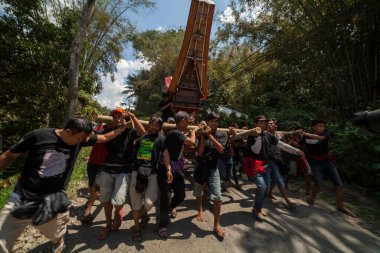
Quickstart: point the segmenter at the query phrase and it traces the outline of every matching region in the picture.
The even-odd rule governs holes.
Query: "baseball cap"
[[[110,112],[110,116],[113,116],[114,113],[118,113],[117,112],[122,114],[125,113],[125,109],[124,111],[122,108],[117,108],[115,109]]]
[[[259,121],[270,121],[263,115],[259,115],[254,118],[254,122],[257,123]]]
[[[184,111],[178,111],[175,116],[175,122],[178,123],[183,120],[186,120],[190,122],[193,122],[195,119],[186,112]]]

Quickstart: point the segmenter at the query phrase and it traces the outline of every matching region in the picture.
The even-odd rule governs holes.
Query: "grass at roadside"
[[[83,184],[83,182],[87,182],[87,164],[89,155],[92,147],[86,147],[81,150],[78,156],[73,173],[72,174],[68,189],[68,193],[70,197],[76,197],[77,191]]]
[[[345,200],[345,206],[351,210],[357,215],[367,221],[374,225],[376,227],[380,227],[380,210],[377,209],[372,207],[366,206],[361,203],[349,200]],[[331,205],[336,206],[336,200],[335,195],[330,194],[325,192],[321,192],[319,196],[325,201]]]
[[[19,176],[18,174],[16,175],[9,177],[11,178],[4,179],[0,179],[0,208],[2,208],[3,207],[5,203],[11,195],[17,182]]]

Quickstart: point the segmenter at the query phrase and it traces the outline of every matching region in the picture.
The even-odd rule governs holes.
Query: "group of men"
[[[223,239],[225,232],[219,223],[222,204],[222,191],[223,181],[230,181],[225,171],[230,171],[231,166],[225,166],[226,170],[219,170],[224,164],[236,163],[239,152],[235,152],[239,145],[246,149],[243,161],[243,171],[256,186],[255,198],[252,213],[257,220],[263,221],[267,214],[263,209],[264,200],[267,196],[271,197],[271,176],[291,210],[297,206],[288,199],[287,188],[280,169],[285,163],[284,152],[290,154],[288,161],[291,168],[299,166],[305,173],[307,189],[312,175],[315,180],[315,187],[306,201],[312,205],[318,192],[321,188],[324,174],[329,173],[336,187],[338,210],[351,214],[343,205],[343,190],[341,181],[328,149],[329,134],[326,130],[326,122],[318,120],[312,122],[312,133],[303,133],[303,138],[299,140],[287,138],[277,131],[277,123],[260,115],[254,118],[255,131],[243,142],[237,145],[229,137],[235,133],[232,128],[230,134],[218,130],[220,117],[217,113],[209,112],[205,119],[207,125],[201,129],[195,126],[188,132],[188,126],[194,123],[195,118],[181,110],[174,115],[175,128],[163,134],[162,129],[164,121],[155,115],[150,119],[147,131],[133,113],[117,108],[111,112],[113,122],[104,129],[101,125],[94,131],[90,122],[81,118],[71,119],[63,129],[39,129],[29,132],[0,156],[0,170],[4,170],[22,153],[28,152],[19,181],[11,197],[0,212],[0,252],[11,252],[15,241],[27,225],[33,224],[52,241],[54,252],[61,252],[65,246],[64,237],[68,220],[66,189],[79,151],[83,146],[93,146],[88,165],[88,172],[90,195],[84,211],[83,222],[89,222],[93,219],[91,209],[98,194],[105,213],[106,223],[96,238],[100,240],[106,239],[112,231],[118,230],[122,223],[124,206],[129,196],[134,221],[133,240],[137,242],[142,240],[141,230],[149,221],[148,212],[157,201],[157,220],[159,237],[168,238],[169,219],[177,216],[176,208],[185,200],[185,162],[184,151],[185,145],[195,147],[196,159],[194,173],[193,194],[196,198],[197,220],[204,221],[202,201],[206,194],[213,205],[214,222],[213,231],[218,239]],[[300,146],[307,146],[307,161]],[[133,122],[133,128],[127,127],[127,122]]]

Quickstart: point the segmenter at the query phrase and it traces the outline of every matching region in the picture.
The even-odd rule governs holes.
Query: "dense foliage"
[[[46,127],[60,127],[64,115],[67,97],[68,74],[70,50],[82,7],[83,1],[45,1],[1,0],[3,11],[0,17],[0,28],[1,32],[0,41],[0,132],[3,138],[3,149],[7,148],[25,133],[35,128]],[[117,1],[96,1],[96,8],[89,27],[81,57],[77,114],[91,119],[95,114],[104,113],[108,110],[102,107],[92,98],[102,89],[101,76],[110,73],[112,77],[116,69],[115,65],[121,58],[124,47],[129,42],[135,31],[133,26],[125,14],[128,11],[134,11],[141,7],[152,7],[154,2],[147,0],[119,0]]]
[[[277,118],[280,122],[281,129],[287,130],[298,125],[304,126],[308,131],[312,119],[321,117],[329,121],[331,130],[335,133],[331,147],[336,156],[344,181],[358,184],[379,193],[380,173],[380,137],[374,135],[368,136],[361,134],[352,124],[353,113],[361,110],[376,109],[380,107],[379,93],[380,87],[380,2],[375,0],[348,0],[328,1],[306,0],[236,0],[230,2],[228,17],[217,24],[218,30],[212,44],[209,66],[209,98],[204,102],[202,115],[208,110],[217,110],[218,106],[222,105],[243,113],[244,117],[222,114],[222,126],[226,127],[235,124],[252,126],[252,118],[259,114]],[[167,53],[165,43],[157,42],[159,38],[149,39],[159,35],[163,39],[169,39],[165,33],[154,31],[141,33],[143,43],[134,43],[134,47],[151,61],[154,61],[154,68],[141,71],[127,79],[128,90],[136,97],[136,109],[144,114],[151,114],[157,111],[158,95],[164,83],[164,76],[172,74],[174,60],[179,51],[180,44],[176,44],[171,40],[167,41],[176,51],[171,58],[162,56]]]

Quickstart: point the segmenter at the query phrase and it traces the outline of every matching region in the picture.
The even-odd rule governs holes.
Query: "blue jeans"
[[[335,166],[331,161],[327,160],[323,160],[319,161],[310,161],[310,164],[314,179],[317,188],[318,187],[322,187],[323,185],[324,175],[328,173],[335,186],[341,186],[343,185],[341,179],[337,170]]]
[[[253,207],[256,211],[260,211],[262,208],[265,199],[268,193],[270,185],[270,174],[268,166],[265,167],[265,172],[263,173],[258,173],[254,176],[250,176],[249,180],[255,183],[257,187],[256,189],[255,196],[255,201]]]
[[[277,184],[278,187],[281,192],[284,192],[285,188],[285,184],[282,176],[280,170],[279,165],[274,161],[270,161],[268,162],[271,172],[272,178],[275,184]]]
[[[218,161],[218,165],[217,165],[220,175],[221,180],[229,182],[231,177],[233,166],[233,158],[231,157],[227,158],[220,158]]]

